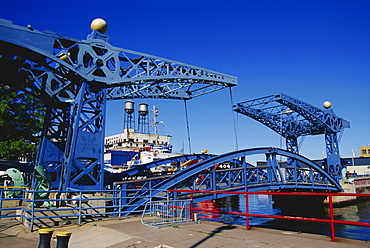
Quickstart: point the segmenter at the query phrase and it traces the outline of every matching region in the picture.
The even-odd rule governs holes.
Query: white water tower
[[[149,113],[148,108],[148,104],[144,103],[142,103],[139,105],[139,109],[138,126],[138,131],[139,133],[143,133],[147,134],[149,133],[149,129],[148,114]]]
[[[129,100],[125,102],[125,106],[124,111],[125,111],[124,118],[124,125],[123,129],[135,129],[134,112],[134,102],[130,100]]]

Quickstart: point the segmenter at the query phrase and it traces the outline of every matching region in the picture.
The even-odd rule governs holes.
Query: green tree
[[[29,158],[30,155],[36,152],[38,142],[39,142],[45,110],[44,104],[34,96],[24,91],[16,89],[7,85],[0,84],[0,159],[16,161],[21,157]]]

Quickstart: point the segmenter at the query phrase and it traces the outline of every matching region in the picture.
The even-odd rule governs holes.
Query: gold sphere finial
[[[107,30],[107,24],[105,20],[101,18],[98,18],[94,19],[91,23],[91,30],[97,30],[101,33],[104,34]]]
[[[330,101],[325,101],[323,104],[324,108],[328,109],[329,108],[333,105],[332,104]]]

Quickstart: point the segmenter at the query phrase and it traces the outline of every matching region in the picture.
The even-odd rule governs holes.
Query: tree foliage
[[[21,157],[29,157],[32,153],[36,152],[38,142],[39,142],[45,110],[44,104],[34,96],[28,93],[0,83],[0,159],[17,161]]]

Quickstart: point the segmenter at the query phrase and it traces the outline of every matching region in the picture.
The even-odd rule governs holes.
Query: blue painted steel
[[[50,31],[44,32],[15,25],[11,21],[0,19],[0,39],[3,47],[11,47],[15,49],[9,55],[17,56],[26,55],[14,66],[20,71],[27,72],[32,78],[36,80],[35,85],[39,92],[58,99],[63,102],[74,99],[75,94],[76,79],[81,78],[85,81],[97,84],[102,88],[108,88],[107,99],[148,98],[188,99],[228,87],[237,85],[237,78],[229,75],[159,57],[111,46],[104,38],[92,36],[86,40],[78,40],[57,34]],[[35,74],[35,64],[42,73]],[[10,63],[15,58],[8,58]]]
[[[249,188],[254,187],[256,188],[269,187],[266,189],[279,189],[288,187],[289,185],[278,178],[276,169],[281,167],[277,162],[276,155],[280,155],[292,158],[306,165],[306,168],[285,168],[289,171],[297,173],[295,177],[289,178],[289,181],[296,185],[301,184],[298,188],[319,189],[328,189],[340,191],[341,187],[337,181],[328,173],[316,164],[304,157],[298,154],[292,153],[288,151],[276,148],[254,148],[231,152],[214,157],[211,158],[199,163],[195,166],[190,167],[176,174],[169,179],[164,181],[156,186],[156,188],[168,188],[181,181],[188,180],[193,176],[220,163],[227,161],[231,161],[237,158],[258,154],[264,154],[268,157],[266,168],[262,169],[262,167],[249,167],[246,169],[260,176],[256,178],[252,178],[244,184]],[[316,181],[313,181],[309,178],[307,178],[307,173],[304,173],[307,169],[312,169],[308,173],[316,173]],[[226,186],[229,187],[233,187],[233,183]],[[237,171],[238,168],[236,168],[229,171]],[[262,175],[261,173],[268,173]],[[329,180],[326,183],[325,180]],[[259,185],[263,183],[264,185]]]
[[[105,108],[107,99],[150,98],[180,99],[185,100],[228,87],[237,86],[237,78],[232,76],[175,61],[111,46],[108,42],[110,36],[93,31],[86,40],[80,40],[60,35],[50,31],[39,31],[32,28],[14,25],[11,21],[0,19],[0,83],[8,84],[29,92],[35,93],[47,103],[47,114],[45,118],[45,125],[36,164],[45,166],[55,175],[56,181],[52,182],[52,188],[81,190],[85,189],[94,190],[103,189],[103,163]]]
[[[149,191],[152,197],[159,196],[164,190],[173,189],[202,190],[205,191],[229,190],[236,191],[244,191],[247,187],[249,191],[276,190],[284,190],[288,189],[302,191],[308,190],[337,191],[341,191],[342,189],[339,183],[326,171],[321,167],[301,155],[277,148],[255,148],[231,152],[210,158],[187,168],[171,176],[162,177],[115,184],[116,188],[129,189],[141,189],[122,205],[123,211],[133,211],[143,204],[149,197]],[[246,163],[239,163],[247,156],[256,155],[259,154],[265,154],[266,158],[266,166],[252,166]],[[298,161],[301,166],[300,168],[292,166],[279,164],[277,160],[278,155],[284,156],[292,159]],[[219,164],[228,162],[237,164],[229,169],[216,169]],[[177,197],[188,193],[183,193],[176,196]]]
[[[327,158],[327,171],[335,175],[339,175],[342,167],[340,158],[337,134],[339,132],[343,132],[345,128],[349,128],[350,124],[347,120],[337,117],[334,113],[332,109],[320,109],[309,104],[284,94],[278,94],[238,103],[233,107],[236,112],[243,114],[256,120],[270,128],[286,139],[286,149],[295,153],[299,153],[297,138],[302,136],[323,134],[325,135]],[[336,180],[340,181],[340,176],[336,176]],[[288,162],[295,163],[293,160]]]

